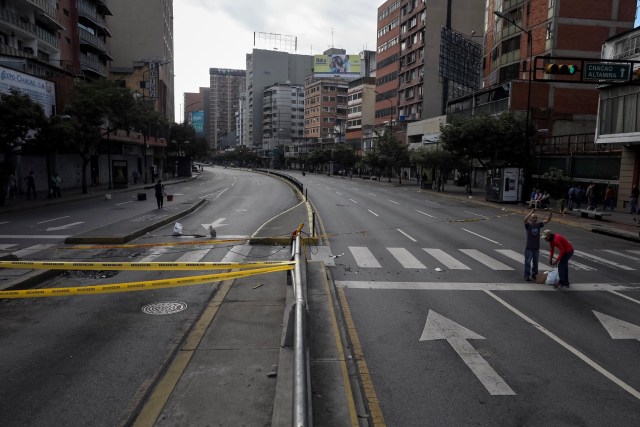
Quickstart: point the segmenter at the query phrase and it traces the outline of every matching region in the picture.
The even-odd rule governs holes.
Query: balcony
[[[105,77],[107,76],[107,70],[106,65],[100,62],[97,58],[91,57],[85,54],[80,54],[80,64],[83,70],[91,71]]]
[[[88,2],[84,0],[78,0],[78,15],[91,20],[95,24],[103,28],[106,33],[111,36],[108,30],[107,26],[106,21],[102,15],[98,14],[97,10],[95,5]]]
[[[81,44],[83,41],[91,45],[98,50],[103,51],[101,52],[106,52],[106,42],[95,35],[83,29],[79,28],[78,31],[80,38]]]
[[[30,22],[29,18],[24,16],[19,16],[13,12],[3,9],[0,12],[0,21],[8,24],[15,29],[17,34],[26,33],[44,42],[57,49],[58,45],[57,39],[55,36],[44,29]]]

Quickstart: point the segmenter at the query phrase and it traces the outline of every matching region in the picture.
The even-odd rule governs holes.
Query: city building
[[[261,152],[268,149],[268,142],[263,140],[263,109],[264,89],[277,83],[287,83],[293,85],[303,85],[306,77],[312,73],[313,65],[313,56],[296,54],[280,51],[275,51],[259,49],[253,49],[251,53],[246,55],[246,111],[245,116],[246,128],[244,145],[254,150]]]
[[[357,156],[362,156],[364,152],[369,151],[372,147],[373,140],[374,136],[375,118],[376,81],[375,77],[362,77],[364,78],[354,80],[349,83],[348,93],[346,139],[346,143],[353,148]]]
[[[604,83],[599,86],[599,99],[598,124],[596,129],[595,142],[598,146],[604,147],[611,146],[619,147],[621,154],[619,166],[616,174],[619,178],[617,196],[617,207],[630,212],[629,200],[633,187],[640,185],[640,110],[637,106],[640,99],[640,86],[638,85],[640,73],[640,63],[629,63],[628,67],[633,69],[632,82],[609,84]],[[640,27],[607,39],[603,45],[602,54],[602,59],[614,61],[619,64],[625,61],[640,61]],[[600,169],[601,163],[596,169]]]
[[[377,24],[376,78],[375,99],[375,125],[378,130],[397,119],[397,106],[398,78],[400,66],[400,46],[399,42],[400,36],[400,0],[388,0],[378,7]]]
[[[289,83],[278,83],[264,89],[263,106],[263,112],[262,141],[267,143],[263,158],[268,159],[269,167],[285,167],[297,162],[300,147],[303,146],[304,136],[304,88],[300,85],[293,85]]]
[[[236,142],[236,116],[240,103],[240,97],[244,92],[246,85],[246,74],[245,70],[215,68],[210,68],[209,73],[210,77],[209,118],[209,145],[212,150],[223,150],[234,147]]]
[[[184,114],[183,123],[187,123],[193,127],[198,138],[204,138],[207,142],[210,135],[209,131],[210,111],[210,88],[205,87],[201,87],[198,92],[192,92],[184,93]]]
[[[142,76],[141,81],[145,90],[145,98],[153,101],[155,110],[163,113],[171,123],[175,121],[174,78],[173,11],[173,0],[138,0],[134,1],[122,0],[110,0],[106,2],[98,0],[95,2],[104,7],[108,3],[111,14],[107,19],[111,36],[109,45],[112,62],[111,66],[120,71],[133,68],[140,69],[142,64]],[[77,0],[79,12],[82,6],[92,0]]]

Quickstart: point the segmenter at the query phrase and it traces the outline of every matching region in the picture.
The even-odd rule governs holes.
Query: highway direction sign
[[[590,62],[585,62],[583,70],[583,79],[586,81],[609,82],[625,82],[630,80],[631,70],[631,64],[629,63]]]

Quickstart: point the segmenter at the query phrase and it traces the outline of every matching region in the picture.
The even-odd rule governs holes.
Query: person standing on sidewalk
[[[154,184],[155,195],[157,203],[158,209],[161,209],[163,206],[164,197],[165,193],[165,186],[163,185],[161,180],[159,179],[155,185]]]
[[[590,183],[586,190],[585,197],[586,195],[587,201],[587,209],[596,209],[595,192],[595,185],[594,183]]]
[[[35,187],[35,181],[34,172],[30,171],[28,177],[27,175],[24,179],[27,185],[27,199],[31,199],[31,194],[33,193],[34,200],[37,197]]]
[[[564,237],[547,229],[543,233],[543,237],[550,245],[550,253],[549,264],[552,266],[557,266],[559,277],[559,283],[555,284],[554,288],[562,287],[569,288],[568,266],[569,260],[574,253],[574,249],[571,243]],[[558,255],[555,261],[553,260],[555,248],[558,248]]]
[[[540,229],[544,227],[551,219],[552,215],[552,211],[548,211],[548,217],[539,223],[535,208],[524,217],[524,225],[526,232],[525,263],[524,264],[524,279],[527,281],[535,280],[538,273],[539,254],[540,244]]]
[[[637,214],[638,212],[638,199],[640,194],[640,190],[638,188],[637,184],[634,184],[631,191],[630,202],[630,213],[633,214]]]
[[[51,180],[52,196],[54,199],[57,198],[61,198],[61,186],[62,180],[58,174],[57,172],[54,172],[52,177]]]

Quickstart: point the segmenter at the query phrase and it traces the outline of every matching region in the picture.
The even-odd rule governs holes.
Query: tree
[[[139,122],[140,109],[136,107],[136,100],[131,90],[117,86],[112,82],[103,79],[90,82],[80,82],[75,88],[75,96],[73,102],[66,107],[64,111],[72,128],[68,130],[65,141],[60,141],[63,149],[77,154],[82,159],[82,192],[87,194],[87,168],[90,163],[91,157],[98,154],[105,135],[114,130],[120,128],[129,129],[131,125]]]
[[[3,155],[2,163],[0,165],[0,204],[4,205],[6,198],[6,189],[9,175],[13,172],[13,166],[10,158],[17,152],[21,151],[23,146],[31,144],[46,123],[46,119],[41,105],[31,100],[29,96],[13,88],[9,93],[0,95],[0,149]]]
[[[337,147],[331,150],[331,157],[333,161],[339,163],[345,169],[351,169],[355,164],[357,160],[356,156],[354,152],[350,147],[343,145],[338,145]]]
[[[508,164],[522,164],[524,156],[525,123],[522,117],[512,111],[508,111],[497,116],[487,115],[477,115],[469,117],[454,117],[451,122],[440,127],[441,134],[440,138],[443,148],[457,156],[476,160],[484,167],[500,166]]]
[[[389,172],[389,183],[391,179],[391,173],[394,169],[398,174],[400,184],[402,179],[401,172],[401,168],[409,164],[409,155],[407,146],[392,134],[389,130],[385,129],[383,133],[377,132],[374,141],[373,151],[367,154],[367,158],[371,163],[374,168],[385,169]]]
[[[455,169],[465,169],[469,162],[453,153],[454,152],[447,151],[439,147],[435,148],[421,147],[410,152],[410,161],[424,168],[436,168],[445,174]]]

